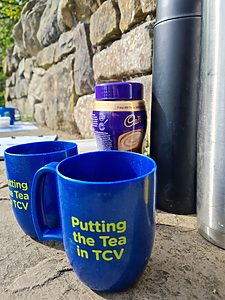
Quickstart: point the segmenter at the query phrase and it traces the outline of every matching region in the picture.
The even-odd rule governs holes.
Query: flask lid
[[[105,83],[97,84],[95,88],[96,99],[99,100],[142,100],[143,98],[143,84],[135,82],[107,82],[109,83]]]
[[[201,16],[201,0],[159,0],[157,1],[156,20],[156,24],[170,19],[186,17],[199,16]]]

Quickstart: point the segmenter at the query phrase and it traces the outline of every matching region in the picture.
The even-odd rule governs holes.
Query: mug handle
[[[59,241],[63,241],[62,233],[62,229],[60,228],[48,228],[44,221],[45,217],[43,207],[43,196],[42,198],[43,190],[43,184],[47,173],[50,173],[56,175],[56,168],[58,164],[58,162],[52,162],[41,168],[36,172],[33,181],[32,185],[31,198],[31,212],[33,221],[37,236],[40,241],[51,240]]]
[[[21,114],[19,109],[15,108],[15,111],[17,111],[19,115],[19,117],[14,121],[21,121]]]

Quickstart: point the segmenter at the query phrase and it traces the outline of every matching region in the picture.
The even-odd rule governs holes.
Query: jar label
[[[145,106],[143,101],[96,101],[95,103],[94,110],[92,116],[92,120],[93,128],[95,135],[97,143],[98,149],[103,150],[117,150],[132,151],[142,153],[142,145],[147,126]]]

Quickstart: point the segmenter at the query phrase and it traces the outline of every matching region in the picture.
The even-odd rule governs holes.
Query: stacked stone
[[[152,30],[155,14],[155,0],[46,0],[30,0],[24,8],[20,20],[14,29],[15,46],[9,50],[5,62],[4,72],[7,76],[5,97],[8,106],[17,106],[22,113],[32,117],[41,125],[45,125],[54,130],[60,129],[72,132],[78,129],[84,138],[89,138],[93,136],[91,125],[91,115],[94,99],[94,84],[100,82],[128,80],[142,82],[145,87],[145,98],[149,115],[151,103],[152,41]]]

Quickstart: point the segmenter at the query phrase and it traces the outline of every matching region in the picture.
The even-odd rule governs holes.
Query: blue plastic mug
[[[51,162],[59,162],[66,158],[77,154],[77,146],[75,143],[62,141],[49,141],[47,142],[38,142],[13,146],[5,150],[5,155],[4,153],[10,195],[13,211],[18,223],[25,233],[32,237],[37,237],[33,223],[31,212],[31,207],[30,203],[31,199],[31,189],[34,176],[38,169]],[[51,228],[52,227],[59,226],[59,218],[57,198],[56,187],[56,177],[50,173],[46,178],[44,186],[44,204],[43,209],[45,213],[45,218],[44,222]]]
[[[80,279],[93,290],[113,292],[128,288],[140,277],[146,266],[152,250],[155,232],[155,201],[156,163],[148,157],[137,153],[117,151],[100,151],[81,154],[65,160],[58,164],[52,163],[40,169],[35,175],[32,190],[32,215],[37,235],[40,240],[63,240],[66,253],[71,264]],[[42,209],[44,202],[41,196],[43,192],[43,184],[46,174],[57,174],[58,194],[60,210],[61,228],[47,228],[44,223],[45,215]]]
[[[21,119],[21,115],[19,110],[17,108],[1,107],[0,108],[0,115],[1,117],[8,116],[10,117],[10,125],[13,125],[15,121],[15,114],[16,110],[19,116],[19,118],[17,120],[19,121]]]

